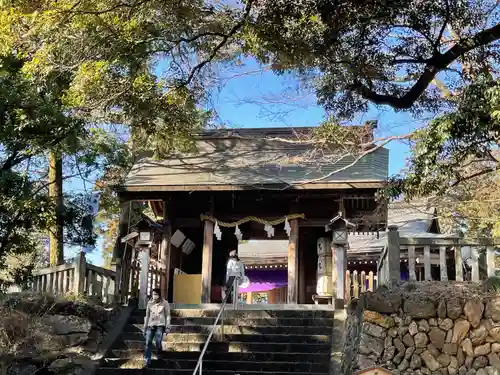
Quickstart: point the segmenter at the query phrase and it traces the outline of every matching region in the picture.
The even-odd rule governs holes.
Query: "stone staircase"
[[[219,323],[206,352],[203,363],[203,375],[298,374],[328,374],[330,366],[331,347],[334,317],[334,310],[303,309],[297,308],[293,310],[266,310],[263,305],[261,309],[226,311],[224,315],[223,326]],[[164,338],[163,344],[164,356],[159,360],[154,356],[151,364],[147,369],[143,369],[144,340],[142,332],[145,310],[137,310],[133,313],[120,338],[96,371],[96,375],[127,374],[148,374],[169,375],[192,374],[202,349],[218,312],[217,308],[207,309],[196,309],[178,309],[172,311],[172,332]]]

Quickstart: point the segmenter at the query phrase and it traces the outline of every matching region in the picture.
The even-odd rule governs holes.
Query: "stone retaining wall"
[[[412,293],[386,292],[384,294],[368,293],[358,303],[364,304],[360,345],[357,349],[357,365],[352,367],[361,369],[373,366],[382,366],[393,370],[395,374],[424,375],[500,375],[500,296],[490,295],[476,295],[472,297],[455,296],[445,293],[426,294]]]

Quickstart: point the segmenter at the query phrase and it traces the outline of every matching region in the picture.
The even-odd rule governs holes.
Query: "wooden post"
[[[455,280],[458,281],[463,281],[463,265],[461,247],[457,245],[454,249],[455,261],[455,274],[456,272]]]
[[[297,304],[298,300],[298,278],[297,255],[299,239],[299,230],[298,219],[290,220],[290,224],[291,230],[289,239],[288,252],[288,304]]]
[[[160,261],[162,273],[160,281],[161,285],[160,286],[162,292],[162,296],[166,299],[168,298],[169,285],[170,277],[170,264],[171,244],[171,240],[172,230],[171,225],[168,219],[167,208],[167,203],[165,200],[163,203],[163,219],[164,231],[162,234],[162,238],[160,248]]]
[[[204,240],[202,254],[202,280],[201,303],[211,303],[211,291],[212,269],[213,247],[214,225],[213,221],[208,220],[204,220]]]
[[[471,264],[471,281],[475,282],[479,282],[480,281],[479,272],[479,257],[477,249],[475,246],[470,246]]]
[[[370,271],[368,275],[368,290],[373,292],[374,290],[374,275],[372,271]]]
[[[415,264],[416,263],[415,246],[411,245],[409,246],[408,247],[408,260],[409,276],[409,280],[412,281],[416,281]]]
[[[431,271],[431,263],[430,246],[425,246],[424,249],[424,277],[426,281],[430,281],[432,280]]]
[[[366,287],[367,277],[365,271],[361,271],[361,293],[367,292],[366,291]]]
[[[388,231],[388,251],[387,256],[389,276],[388,274],[389,285],[387,286],[391,287],[395,285],[400,279],[400,247],[399,234],[396,226],[389,226]]]
[[[86,264],[85,252],[80,252],[76,259],[75,264],[75,271],[73,283],[73,293],[76,295],[81,295],[84,293],[85,289]]]
[[[440,246],[439,250],[440,266],[440,280],[443,281],[448,281],[447,267],[446,256],[446,247],[444,246]]]
[[[332,244],[332,262],[333,284],[332,295],[333,293],[333,301],[335,308],[344,308],[346,295],[346,273],[347,269],[345,260],[346,256],[345,252],[345,248],[343,244]],[[350,286],[350,280],[349,283]]]
[[[298,284],[299,286],[298,299],[298,303],[301,304],[305,304],[306,302],[306,283],[305,260],[305,251],[306,247],[304,246],[299,246],[298,253],[299,251],[299,260],[298,264],[299,272],[298,270],[299,276]]]
[[[495,276],[495,269],[496,271],[495,263],[495,251],[494,246],[487,246],[486,251],[487,274],[487,277],[490,277]]]
[[[140,265],[139,288],[139,309],[145,309],[147,304],[148,281],[150,253],[149,255],[149,247],[145,247],[141,249],[140,256]]]
[[[122,258],[119,257],[115,259],[114,271],[115,269],[115,279],[113,285],[113,290],[112,292],[113,294],[111,302],[119,305],[123,302],[121,285],[122,275]]]
[[[121,239],[128,234],[129,228],[129,220],[131,205],[131,201],[120,201],[120,216],[119,221],[118,236],[115,243],[113,250],[112,260],[112,264],[114,264],[116,258],[123,258],[124,254],[124,250],[127,245],[126,243],[122,243]]]

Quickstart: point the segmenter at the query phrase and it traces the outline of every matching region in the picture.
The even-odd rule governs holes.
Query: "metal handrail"
[[[231,283],[229,289],[228,287],[228,292],[223,300],[222,305],[216,318],[214,324],[213,324],[207,339],[201,352],[195,368],[192,375],[196,375],[199,368],[199,375],[203,374],[202,373],[202,364],[203,358],[216,328],[217,324],[220,319],[227,304],[227,301],[229,297],[233,292],[234,283],[236,282],[236,278],[234,278]],[[237,303],[237,301],[233,301],[233,303]]]

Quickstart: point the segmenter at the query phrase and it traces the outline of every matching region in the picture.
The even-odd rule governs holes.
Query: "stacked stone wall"
[[[500,295],[485,294],[475,291],[445,288],[440,291],[437,283],[437,290],[432,291],[428,289],[422,293],[417,289],[408,292],[408,287],[391,292],[367,293],[358,303],[363,305],[359,345],[355,351],[356,360],[352,365],[356,370],[376,366],[383,366],[401,375],[500,375]]]

